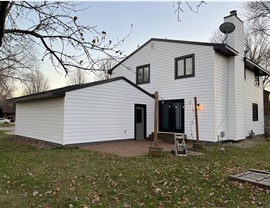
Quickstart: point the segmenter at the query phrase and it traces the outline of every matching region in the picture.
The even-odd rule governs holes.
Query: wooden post
[[[195,118],[196,132],[196,141],[198,144],[199,140],[199,133],[198,120],[198,116],[197,101],[197,97],[194,97],[195,112]]]
[[[158,137],[158,131],[157,133],[158,125],[158,91],[156,91],[155,94],[155,101],[154,116],[154,147],[157,147]]]

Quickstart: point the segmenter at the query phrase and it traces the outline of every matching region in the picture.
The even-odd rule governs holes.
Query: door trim
[[[144,122],[144,138],[146,138],[147,124],[147,114],[146,116],[147,112],[147,108],[146,104],[134,104],[134,140],[136,140],[136,108],[138,107],[142,107],[144,110],[144,118],[143,116]]]

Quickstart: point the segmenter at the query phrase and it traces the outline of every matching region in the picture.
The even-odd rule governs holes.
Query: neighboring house
[[[3,108],[3,117],[5,118],[9,118],[7,119],[11,120],[11,122],[15,122],[15,105],[10,103],[5,103],[4,107]]]
[[[110,71],[113,78],[109,80],[67,87],[27,96],[11,99],[11,101],[16,102],[16,127],[15,134],[61,144],[71,144],[113,140],[146,138],[153,132],[154,112],[154,102],[153,95],[155,91],[159,91],[159,132],[168,132],[173,133],[178,132],[185,133],[188,139],[195,140],[196,132],[194,110],[194,97],[197,97],[200,108],[198,114],[200,140],[212,142],[217,142],[221,132],[225,132],[224,140],[237,140],[244,139],[252,131],[258,134],[264,134],[263,94],[262,76],[268,75],[268,72],[244,57],[244,30],[243,23],[237,16],[236,11],[232,11],[230,15],[224,18],[224,22],[232,22],[236,27],[235,31],[228,35],[227,44],[220,44],[161,39],[151,39],[127,57]]]
[[[269,137],[270,135],[270,98],[269,96],[270,92],[266,90],[264,90],[264,119],[265,119],[264,123],[265,131],[265,135]]]
[[[10,103],[4,102],[3,105],[0,105],[0,117],[5,118],[7,118],[11,120],[11,121],[15,121],[15,105]]]
[[[15,134],[22,136],[46,141],[64,145],[71,144],[94,142],[127,139],[142,139],[147,137],[153,130],[154,101],[153,96],[138,86],[123,77],[119,77],[113,79],[85,84],[69,86],[36,94],[11,99],[10,102],[16,102],[16,119]]]
[[[224,22],[232,22],[235,26],[235,31],[227,36],[227,44],[222,44],[195,42],[153,38],[148,41],[111,70],[112,77],[120,76],[124,76],[147,91],[153,93],[159,90],[159,132],[181,132],[186,134],[188,139],[195,139],[196,134],[194,116],[194,106],[193,101],[196,96],[201,106],[198,115],[200,140],[216,142],[222,131],[225,132],[224,140],[240,140],[246,138],[252,130],[256,134],[264,134],[263,97],[263,89],[262,76],[268,75],[268,72],[252,62],[244,56],[244,26],[242,21],[237,16],[236,11],[232,11],[229,16],[224,17]]]

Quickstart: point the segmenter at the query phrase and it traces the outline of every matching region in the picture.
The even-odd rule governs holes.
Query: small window
[[[190,77],[196,76],[195,75],[195,67],[194,54],[192,54],[190,55],[184,56],[176,58],[175,59],[175,79],[179,78]]]
[[[252,109],[253,121],[258,121],[258,104],[253,103],[252,105]]]
[[[255,86],[260,86],[260,82],[259,75],[255,74],[255,77],[254,82]]]
[[[136,74],[136,82],[137,84],[150,83],[150,64],[146,64],[148,65],[145,65],[137,67]]]
[[[136,123],[142,123],[142,109],[136,109]]]

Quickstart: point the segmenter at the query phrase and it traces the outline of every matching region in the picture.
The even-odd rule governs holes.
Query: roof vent
[[[233,10],[230,12],[230,16],[237,16],[237,10]]]

